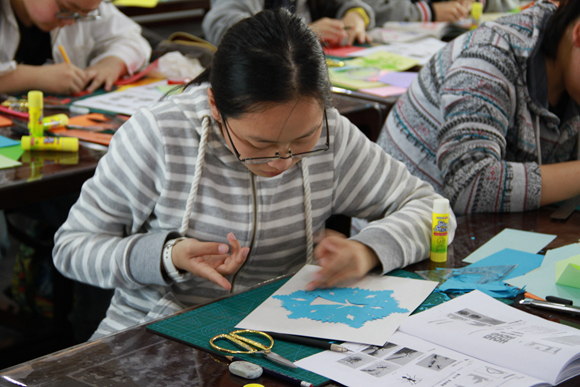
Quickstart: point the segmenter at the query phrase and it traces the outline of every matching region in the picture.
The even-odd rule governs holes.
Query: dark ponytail
[[[559,6],[548,22],[542,44],[541,49],[545,56],[552,59],[556,59],[558,51],[559,44],[568,27],[580,17],[580,0],[561,0]]]
[[[329,107],[331,102],[330,83],[324,55],[321,45],[312,31],[300,18],[293,15],[284,9],[263,11],[250,18],[244,19],[233,25],[224,35],[212,60],[211,68],[202,73],[193,83],[209,80],[214,95],[216,106],[225,117],[236,118],[245,113],[251,112],[271,103],[284,103],[297,100],[303,97],[311,97],[318,101],[322,107]]]

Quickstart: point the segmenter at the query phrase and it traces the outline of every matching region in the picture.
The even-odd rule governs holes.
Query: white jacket
[[[116,56],[123,60],[131,74],[148,62],[151,52],[151,48],[147,41],[141,36],[141,27],[119,11],[115,6],[109,3],[101,3],[99,7],[101,18],[95,21],[78,22],[72,25],[54,29],[50,32],[52,47],[52,52],[55,63],[65,62],[58,48],[59,44],[64,47],[72,63],[82,69],[92,65],[109,56]],[[0,15],[0,76],[15,70],[17,65],[14,59],[20,40],[20,33],[17,21],[9,0],[0,0],[1,4]]]

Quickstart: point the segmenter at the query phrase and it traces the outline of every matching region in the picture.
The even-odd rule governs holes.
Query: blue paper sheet
[[[18,145],[20,144],[20,142],[15,140],[10,139],[6,137],[0,135],[0,148],[3,147]]]
[[[493,297],[510,298],[514,297],[522,291],[509,286],[503,282],[508,279],[523,275],[539,267],[542,263],[544,256],[511,249],[504,249],[464,268],[455,271],[458,275],[451,277],[438,288],[443,291],[460,292],[467,292],[476,289],[481,291]],[[471,273],[477,273],[477,268],[481,268],[482,273],[487,275],[482,281],[482,275],[468,274]],[[493,278],[493,273],[496,273],[496,278]]]
[[[410,313],[408,309],[400,308],[397,301],[393,296],[393,290],[385,290],[375,291],[357,288],[332,288],[330,289],[319,289],[312,291],[299,290],[287,295],[274,295],[273,297],[281,300],[284,308],[291,312],[287,318],[296,319],[306,318],[326,322],[343,323],[355,328],[360,328],[368,321],[383,318],[393,313]]]
[[[517,230],[506,228],[486,243],[463,260],[464,262],[473,263],[502,250],[506,248],[531,253],[536,253],[549,244],[552,240],[556,238],[556,235],[543,234],[539,233]]]

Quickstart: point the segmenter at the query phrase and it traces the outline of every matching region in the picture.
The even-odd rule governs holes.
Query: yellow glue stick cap
[[[34,90],[33,91],[29,91],[28,96],[28,105],[29,109],[32,108],[43,108],[43,95],[42,91]]]

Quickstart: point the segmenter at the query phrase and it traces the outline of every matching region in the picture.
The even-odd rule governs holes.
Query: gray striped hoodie
[[[162,272],[161,254],[165,241],[181,234],[203,241],[227,243],[226,235],[232,231],[243,246],[250,246],[251,250],[246,262],[236,275],[229,277],[234,293],[268,279],[298,270],[312,252],[312,234],[322,230],[330,214],[342,214],[376,220],[354,238],[372,248],[381,259],[383,273],[422,260],[429,255],[432,200],[439,197],[430,185],[411,175],[403,164],[391,158],[334,109],[329,109],[330,150],[303,160],[279,176],[267,178],[254,175],[233,155],[222,138],[218,125],[211,117],[205,84],[139,111],[115,134],[107,154],[100,162],[93,178],[85,183],[78,201],[72,208],[67,220],[55,235],[54,263],[65,276],[103,288],[116,288],[106,317],[92,339],[225,295],[227,291],[204,279],[197,277],[183,283],[171,283]],[[450,237],[454,234],[456,220],[452,217]],[[326,139],[323,133],[317,145],[322,146]],[[191,204],[186,211],[188,196]]]

